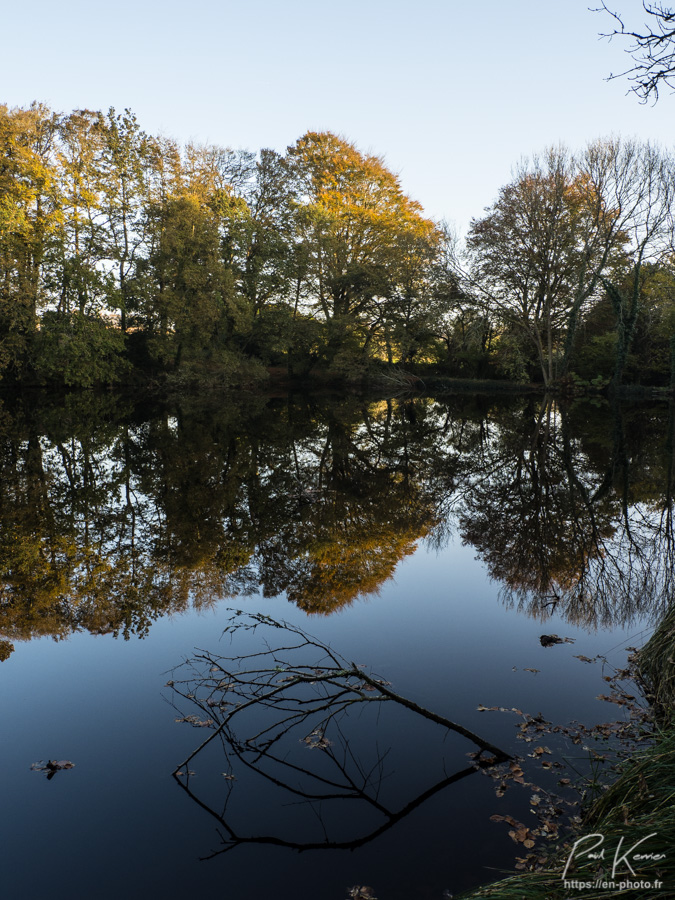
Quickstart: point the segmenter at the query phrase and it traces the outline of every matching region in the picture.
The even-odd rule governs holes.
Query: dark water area
[[[5,398],[0,409],[0,693],[3,788],[3,898],[177,897],[210,893],[240,899],[309,897],[344,900],[353,886],[368,885],[379,900],[437,899],[495,879],[528,852],[493,815],[511,816],[534,830],[541,823],[531,799],[560,793],[559,777],[579,778],[593,769],[592,752],[562,731],[536,734],[536,720],[587,725],[628,720],[625,707],[598,699],[633,647],[643,645],[671,599],[673,580],[673,408],[583,401],[563,406],[539,397],[373,398],[245,395],[157,404],[85,394],[48,402],[41,398]],[[343,664],[471,732],[517,759],[525,782],[473,766],[474,741],[348,678]],[[185,760],[247,696],[253,701],[184,766]],[[75,763],[49,778],[30,764],[49,759]],[[305,639],[274,624],[282,621],[316,639],[314,645],[281,651]],[[340,674],[328,681],[325,648],[333,649]],[[282,700],[263,704],[259,679]],[[571,805],[555,827],[562,829],[578,810]],[[541,635],[558,635],[565,642],[542,646]],[[303,664],[308,677],[284,686]],[[248,681],[238,694],[230,674]],[[236,676],[251,667],[263,675]]]

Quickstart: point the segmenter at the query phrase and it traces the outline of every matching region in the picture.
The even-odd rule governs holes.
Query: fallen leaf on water
[[[540,635],[540,642],[542,646],[547,647],[552,646],[556,644],[567,643],[573,643],[576,641],[570,637],[561,638],[556,634],[549,635]]]
[[[31,765],[31,770],[44,772],[47,774],[47,778],[50,779],[57,771],[70,769],[74,767],[74,763],[68,760],[48,760],[46,763],[42,760]]]
[[[201,720],[197,715],[188,715],[188,716],[174,719],[176,723],[186,723],[190,724],[194,727],[210,727],[214,725],[214,721],[211,719]]]
[[[305,743],[308,748],[313,749],[326,749],[331,746],[332,742],[325,737],[323,731],[316,729],[305,737],[300,739],[300,743]]]
[[[627,701],[621,698],[613,696],[609,696],[602,694],[597,696],[596,700],[597,699],[623,706],[627,705]]]
[[[575,655],[574,658],[576,658],[586,663],[592,663],[596,662],[596,658],[590,658],[582,654],[578,654],[580,655]]]
[[[525,671],[536,674],[540,672],[541,670],[534,668],[524,668],[523,671]]]
[[[556,634],[549,635],[540,635],[540,642],[542,646],[547,647],[552,646],[556,644],[563,643],[563,639]]]
[[[348,889],[348,896],[354,900],[377,900],[373,891],[373,889],[367,886],[355,886]]]
[[[527,838],[528,830],[526,826],[522,826],[515,830],[510,830],[508,833],[514,842],[524,842]]]

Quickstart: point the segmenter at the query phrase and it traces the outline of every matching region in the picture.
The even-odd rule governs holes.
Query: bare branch
[[[600,36],[611,40],[616,37],[630,41],[625,50],[632,58],[634,65],[619,73],[610,75],[608,80],[627,77],[631,84],[630,90],[638,96],[643,104],[649,100],[658,101],[660,87],[665,85],[675,91],[675,10],[664,6],[661,2],[650,3],[643,0],[643,9],[650,18],[639,31],[628,28],[619,14],[609,8],[603,0],[602,5],[592,11],[607,13],[616,25],[611,32],[604,33]]]
[[[304,803],[319,817],[324,839],[303,844],[272,836],[245,837],[238,833],[224,814],[209,810],[225,829],[225,851],[243,842],[270,843],[301,848],[356,847],[376,837],[429,797],[471,772],[509,760],[513,757],[472,731],[394,692],[388,682],[345,658],[298,627],[261,614],[235,613],[224,633],[245,640],[252,634],[262,640],[265,650],[249,646],[247,652],[222,658],[203,651],[173,671],[186,677],[168,682],[175,695],[198,709],[200,714],[181,715],[177,720],[209,731],[208,735],[172,773],[191,797],[189,764],[217,738],[221,741],[227,767],[228,802],[232,795],[235,773],[243,770],[261,777],[268,785],[289,792],[295,805]],[[472,756],[472,766],[448,776],[445,758],[440,758],[442,779],[401,808],[390,808],[380,795],[389,750],[383,750],[376,744],[375,761],[363,762],[356,742],[360,735],[348,735],[348,712],[379,708],[384,704],[403,709],[473,742],[479,749]],[[321,803],[332,801],[363,802],[383,821],[361,837],[339,842],[331,838],[323,824]]]

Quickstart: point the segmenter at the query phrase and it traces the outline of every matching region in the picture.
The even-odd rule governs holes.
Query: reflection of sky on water
[[[177,897],[215,891],[238,900],[317,896],[342,900],[352,884],[372,884],[381,900],[433,897],[491,877],[485,866],[510,866],[515,850],[504,829],[488,821],[493,812],[526,815],[527,803],[512,789],[497,801],[490,779],[476,774],[440,793],[377,842],[351,854],[309,853],[300,855],[273,848],[245,847],[206,863],[197,860],[219,846],[214,821],[176,787],[169,773],[203,738],[202,730],[174,723],[175,711],[162,699],[169,670],[198,647],[226,653],[219,638],[234,603],[226,600],[213,610],[157,620],[144,641],[77,634],[60,643],[43,639],[21,644],[0,670],[0,700],[4,722],[2,741],[6,859],[17,861],[3,875],[6,894],[14,898],[52,897]],[[240,606],[297,623],[350,659],[365,664],[392,682],[396,690],[499,743],[513,744],[515,718],[504,713],[477,713],[477,704],[515,706],[553,721],[610,721],[618,708],[594,699],[604,688],[599,665],[587,665],[573,656],[606,653],[616,666],[624,662],[623,646],[643,642],[638,629],[586,633],[554,616],[544,624],[503,606],[473,549],[454,542],[439,553],[422,549],[400,562],[394,579],[383,584],[380,593],[327,617],[306,615],[283,599],[240,599]],[[195,766],[194,788],[207,793],[222,790],[217,758]],[[39,758],[70,758],[77,767],[48,781],[28,767]],[[419,753],[414,728],[398,734],[396,756],[399,766],[414,765]],[[247,797],[249,822],[266,821],[265,797]],[[539,634],[555,632],[576,642],[542,649]],[[465,766],[470,743],[458,742],[457,769]],[[408,780],[421,785],[424,773],[415,772]],[[522,670],[526,667],[541,669],[537,675]]]

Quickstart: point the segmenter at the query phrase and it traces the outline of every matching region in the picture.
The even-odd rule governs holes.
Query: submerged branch
[[[383,679],[367,674],[361,666],[346,660],[329,647],[297,627],[285,622],[278,622],[262,614],[244,614],[237,610],[225,632],[232,638],[239,632],[248,632],[260,629],[280,629],[285,634],[294,636],[299,641],[273,648],[266,643],[266,649],[230,657],[217,657],[205,652],[186,664],[198,671],[197,663],[208,666],[208,674],[199,673],[196,687],[207,690],[208,696],[198,698],[194,678],[186,680],[190,690],[183,692],[176,681],[170,683],[176,693],[196,703],[208,716],[207,720],[192,724],[206,725],[214,730],[175,768],[174,774],[184,768],[218,736],[224,736],[230,745],[256,752],[258,759],[268,753],[272,746],[293,728],[318,716],[321,720],[311,733],[323,735],[329,723],[355,704],[391,701],[470,740],[481,750],[494,755],[499,762],[510,758],[509,754],[460,724],[440,715],[393,691]],[[230,732],[234,718],[253,708],[267,708],[274,711],[273,719],[256,733],[242,742]],[[319,661],[304,662],[300,656],[309,652],[320,654]],[[247,668],[251,660],[266,660],[271,664],[257,668]],[[231,695],[237,698],[235,705],[227,698]]]

